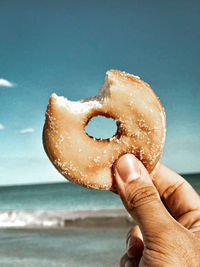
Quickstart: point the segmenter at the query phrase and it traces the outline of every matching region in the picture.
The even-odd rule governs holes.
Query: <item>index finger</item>
[[[157,167],[156,172],[153,176],[153,182],[157,189],[164,203],[171,214],[174,218],[180,222],[181,218],[186,218],[185,215],[190,214],[190,216],[187,216],[187,222],[181,223],[188,228],[195,223],[196,218],[197,216],[200,222],[200,197],[190,184],[182,177],[170,169],[163,165],[164,164],[159,163]]]

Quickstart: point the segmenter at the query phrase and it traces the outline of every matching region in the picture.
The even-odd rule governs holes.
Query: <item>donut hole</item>
[[[94,138],[100,140],[106,140],[116,135],[118,130],[117,124],[115,120],[113,118],[109,118],[105,116],[98,115],[91,118],[88,122],[84,130],[85,130],[85,132],[89,137]]]

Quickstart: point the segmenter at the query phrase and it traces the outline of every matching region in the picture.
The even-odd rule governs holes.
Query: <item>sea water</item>
[[[60,210],[67,209],[65,210],[86,209],[101,209],[122,208],[121,200],[120,200],[119,196],[115,194],[108,191],[103,191],[93,190],[87,189],[71,183],[66,182],[64,183],[47,184],[33,185],[11,186],[6,186],[0,187],[0,210]],[[192,174],[190,175],[183,175],[193,187],[200,193],[200,174]]]
[[[89,229],[60,229],[42,230],[18,229],[0,230],[0,267],[8,266],[13,267],[13,266],[20,267],[45,267],[50,266],[63,267],[65,266],[70,267],[86,267],[119,266],[120,259],[123,255],[125,251],[125,240],[127,229],[122,228],[120,229],[93,228]]]
[[[64,183],[34,185],[10,186],[0,187],[0,210],[73,210],[96,209],[94,210],[103,209],[113,209],[124,208],[118,195],[108,191],[103,191],[93,190],[87,189],[71,183],[66,182]],[[200,174],[192,174],[190,175],[183,175],[187,180],[195,189],[200,194]]]
[[[119,195],[113,193],[109,191],[102,191],[87,189],[71,183],[66,182],[64,183],[34,185],[10,186],[0,187],[0,228],[11,227],[26,227],[30,228],[41,227],[63,227],[67,222],[67,226],[73,222],[74,226],[74,219],[80,225],[80,220],[86,219],[93,216],[93,221],[100,217],[112,220],[120,217],[121,211],[125,210],[120,199]],[[200,190],[200,174],[193,174],[189,175],[183,175],[199,194]]]
[[[94,209],[103,209],[118,208],[122,207],[122,205],[119,196],[115,194],[108,191],[103,191],[93,190],[81,187],[75,184],[67,182],[63,183],[48,184],[34,185],[28,185],[16,186],[0,187],[0,210],[71,210]]]
[[[24,227],[16,229],[0,229],[0,267],[42,267],[46,266],[75,267],[84,267],[119,266],[120,259],[123,255],[125,251],[126,234],[130,228],[124,227],[117,227],[114,225],[107,228],[105,223],[104,227],[84,227],[50,228],[36,228],[32,229]],[[70,183],[62,183],[58,184],[33,185],[6,187],[0,187],[0,206],[1,212],[10,213],[11,218],[15,219],[14,214],[23,210],[29,210],[30,216],[36,212],[41,210],[54,211],[64,210],[69,211],[90,209],[91,210],[114,209],[123,208],[119,196],[113,193],[86,189]],[[200,174],[194,175],[185,175],[185,177],[200,194]]]

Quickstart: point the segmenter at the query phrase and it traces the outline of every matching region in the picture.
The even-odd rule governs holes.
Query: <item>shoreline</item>
[[[0,211],[0,229],[20,228],[25,229],[35,229],[42,228],[40,229],[63,228],[113,228],[119,228],[130,227],[134,225],[134,221],[130,216],[125,209],[96,209],[94,210],[10,210]]]

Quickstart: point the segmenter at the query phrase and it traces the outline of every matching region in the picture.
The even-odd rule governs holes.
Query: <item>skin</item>
[[[200,197],[187,181],[179,175],[160,163],[158,165],[152,180],[145,168],[140,161],[136,159],[133,155],[127,154],[119,159],[114,166],[116,186],[123,203],[127,210],[137,223],[137,225],[131,229],[127,236],[127,253],[122,257],[120,267],[172,267],[196,267],[200,266]]]

